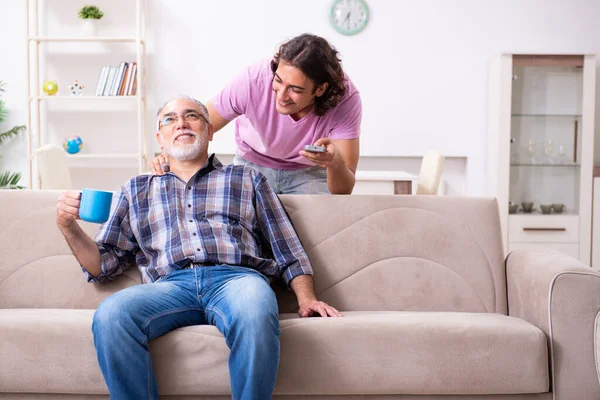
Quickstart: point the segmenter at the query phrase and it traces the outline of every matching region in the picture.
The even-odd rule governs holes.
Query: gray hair
[[[156,115],[157,120],[156,125],[156,131],[158,132],[160,129],[159,125],[160,121],[159,117],[162,111],[167,104],[175,100],[188,100],[193,102],[197,104],[201,110],[201,114],[206,120],[206,121],[210,123],[209,115],[208,111],[206,107],[203,103],[196,99],[190,96],[184,95],[177,95],[172,97],[163,104],[159,109]]]

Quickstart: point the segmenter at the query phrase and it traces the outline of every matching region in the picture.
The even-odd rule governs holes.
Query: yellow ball
[[[48,96],[52,96],[55,95],[58,91],[58,85],[56,81],[44,81],[43,88],[44,94],[45,92]]]

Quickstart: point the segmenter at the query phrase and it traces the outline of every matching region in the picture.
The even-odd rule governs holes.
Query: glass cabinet
[[[553,248],[590,264],[593,150],[595,55],[514,55],[503,54],[494,59],[490,70],[489,155],[488,193],[498,198],[503,229],[503,240],[507,251],[534,246]]]

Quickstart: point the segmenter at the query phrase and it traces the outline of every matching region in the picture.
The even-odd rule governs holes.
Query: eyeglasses
[[[158,127],[160,130],[161,126],[171,126],[178,121],[180,117],[186,122],[196,122],[200,120],[201,117],[207,124],[208,122],[207,118],[200,114],[196,112],[188,112],[179,116],[172,114],[166,116],[162,119],[158,121]]]

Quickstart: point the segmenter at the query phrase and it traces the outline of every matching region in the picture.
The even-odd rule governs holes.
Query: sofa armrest
[[[541,329],[549,339],[549,347],[552,390],[556,399],[600,399],[600,379],[596,363],[596,344],[595,340],[600,311],[600,273],[577,260],[562,253],[553,250],[540,248],[533,250],[520,250],[509,253],[506,262],[508,307],[509,315],[526,320]]]

